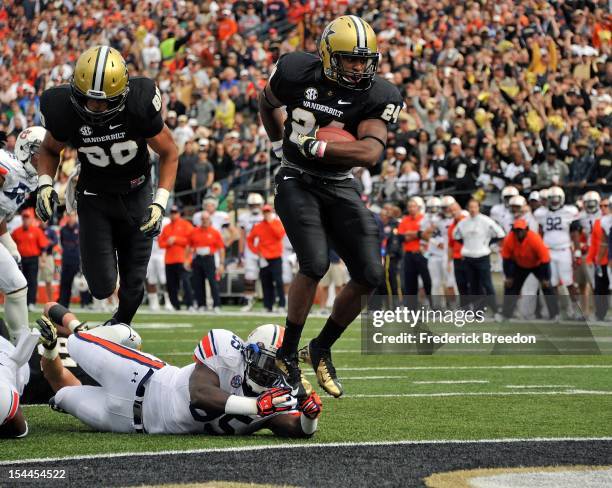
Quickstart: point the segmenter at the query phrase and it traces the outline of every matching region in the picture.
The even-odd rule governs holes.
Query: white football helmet
[[[505,205],[507,209],[509,206],[509,202],[512,197],[519,195],[519,192],[517,188],[513,186],[507,186],[503,188],[501,195]]]
[[[516,218],[523,214],[523,210],[527,203],[526,199],[522,195],[517,195],[510,198],[509,205],[512,213]]]
[[[594,214],[599,210],[599,206],[601,201],[601,197],[597,191],[589,191],[584,194],[582,198],[584,206],[585,211],[590,214]]]
[[[276,367],[276,354],[282,343],[284,336],[285,328],[279,325],[273,324],[264,324],[253,330],[248,336],[243,353],[246,363],[245,377],[247,385],[251,388],[253,392],[259,394],[272,387],[286,385],[284,376],[281,370]]]
[[[32,163],[33,156],[37,153],[40,146],[45,136],[46,131],[43,127],[37,126],[33,126],[27,128],[20,132],[15,143],[14,153],[17,159],[21,161],[28,176],[37,176],[37,171],[35,167]]]
[[[565,201],[565,195],[563,189],[559,187],[555,186],[550,188],[547,199],[549,209],[554,210],[558,210],[564,205]]]
[[[416,202],[419,209],[419,213],[423,214],[425,211],[425,203],[423,199],[419,196],[414,196],[410,198],[409,201],[412,200]]]
[[[16,390],[8,384],[4,382],[0,382],[0,425],[1,425],[9,421],[16,415],[19,404],[19,396]]]
[[[257,193],[250,193],[247,198],[247,203],[252,213],[256,214],[261,212],[261,210],[264,204],[264,200],[261,194]]]
[[[140,335],[129,325],[122,323],[104,326],[99,326],[88,330],[87,333],[99,337],[135,350],[141,350],[142,346],[142,340]]]
[[[452,213],[450,211],[450,206],[457,202],[456,201],[453,196],[447,195],[442,197],[441,202],[441,212],[446,216],[444,217],[450,218],[452,217]]]
[[[427,213],[432,214],[436,214],[440,212],[441,206],[441,202],[440,198],[436,197],[430,197],[427,201],[426,205],[426,209]]]
[[[549,192],[550,194],[550,189],[544,188],[539,191],[539,195],[541,203],[546,206],[548,202]]]

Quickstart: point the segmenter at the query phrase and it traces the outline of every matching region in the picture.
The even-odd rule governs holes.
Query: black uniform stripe
[[[103,57],[104,58],[100,60],[101,65],[100,66],[101,74],[99,77],[99,82],[97,90],[102,91],[103,91],[104,85],[104,79],[106,63],[110,52],[110,48],[106,47],[104,47],[100,50],[104,50]]]
[[[91,89],[94,90],[96,89],[96,78],[97,68],[102,48],[100,47],[97,52],[96,59],[94,64],[92,78],[91,85]]]
[[[361,38],[360,29],[354,16],[349,16],[349,17],[354,26],[356,34],[357,40],[357,47],[362,47],[363,42]]]

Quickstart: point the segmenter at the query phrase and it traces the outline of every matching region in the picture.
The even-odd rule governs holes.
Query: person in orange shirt
[[[38,279],[39,258],[45,248],[49,245],[49,241],[40,227],[36,223],[32,209],[28,208],[21,213],[23,221],[22,226],[14,230],[12,235],[22,259],[21,261],[23,273],[28,284],[27,301],[28,305],[28,309],[32,310],[36,302]]]
[[[217,36],[219,41],[224,41],[228,39],[238,32],[238,26],[236,22],[233,17],[231,10],[225,9],[221,11],[220,19],[217,22]]]
[[[285,306],[285,300],[282,276],[282,265],[283,239],[285,231],[279,218],[273,213],[271,205],[264,205],[263,210],[264,220],[254,225],[247,238],[247,244],[251,251],[259,256],[260,262],[260,279],[262,283],[264,308],[271,313],[275,302],[275,293],[278,298],[278,305],[282,310]]]
[[[453,238],[454,231],[457,224],[466,217],[458,203],[454,202],[449,208],[453,217],[453,221],[448,228],[448,272],[451,273],[451,264],[454,271],[455,279],[460,296],[460,304],[462,308],[470,302],[470,289],[469,282],[462,253],[463,244]]]
[[[411,199],[408,202],[408,215],[404,216],[398,227],[398,233],[404,236],[404,290],[409,306],[413,308],[417,307],[418,285],[418,279],[420,275],[421,277],[426,294],[431,304],[431,280],[427,264],[427,260],[422,254],[420,248],[421,233],[420,226],[424,215],[419,212],[419,206],[417,200]]]
[[[180,310],[180,303],[178,295],[182,283],[183,291],[183,301],[188,309],[193,306],[191,285],[187,276],[186,261],[187,248],[193,228],[192,224],[186,220],[182,218],[179,208],[175,205],[172,205],[170,213],[170,223],[164,227],[158,241],[160,248],[166,249],[165,258],[165,262],[167,286],[168,292],[172,305],[176,310]]]
[[[195,297],[199,310],[204,311],[206,307],[206,293],[204,280],[208,280],[211,290],[213,301],[213,309],[216,313],[220,312],[221,301],[219,291],[218,281],[224,271],[225,253],[225,247],[222,236],[219,231],[212,226],[209,212],[203,211],[201,217],[201,226],[195,227],[189,237],[189,245],[193,250],[193,256],[192,265],[193,275],[192,280]],[[215,263],[215,253],[219,250],[219,266],[217,267]]]
[[[604,199],[600,202],[601,214],[601,218],[596,219],[593,225],[589,250],[586,258],[587,264],[594,267],[594,292],[595,315],[598,320],[605,320],[606,315],[609,307],[609,286],[610,282],[609,278],[608,269],[609,260],[608,255],[608,239],[602,226],[602,218],[609,216],[609,199]]]
[[[541,236],[528,228],[527,222],[523,219],[517,219],[513,225],[512,231],[504,240],[501,253],[505,278],[504,287],[504,294],[503,317],[511,318],[522,286],[528,276],[533,273],[539,281],[544,294],[551,319],[559,315],[559,307],[555,288],[551,286],[550,253]]]

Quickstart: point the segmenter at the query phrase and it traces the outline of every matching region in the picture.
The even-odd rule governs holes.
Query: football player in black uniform
[[[173,187],[178,164],[178,152],[170,131],[165,125],[160,113],[162,102],[160,92],[152,80],[141,77],[129,78],[125,62],[118,51],[107,46],[97,46],[87,50],[78,58],[70,85],[64,85],[47,89],[42,95],[40,103],[43,124],[48,131],[40,147],[38,168],[39,180],[36,213],[43,222],[49,220],[59,199],[52,183],[60,161],[60,152],[68,144],[77,149],[81,170],[76,189],[76,200],[80,226],[80,243],[83,271],[93,296],[101,300],[109,297],[116,288],[118,268],[120,281],[119,306],[111,322],[130,323],[142,300],[146,270],[151,251],[153,237],[159,234],[170,191]],[[153,202],[150,178],[151,166],[148,145],[160,156],[159,184]]]
[[[300,269],[290,288],[286,332],[283,344],[277,355],[278,367],[286,371],[293,387],[299,389],[298,395],[306,395],[311,387],[299,370],[297,349],[302,330],[312,304],[318,283],[329,267],[328,246],[329,241],[348,267],[352,279],[336,298],[331,315],[318,337],[312,340],[299,354],[312,364],[319,384],[330,394],[338,398],[343,392],[331,359],[330,348],[362,310],[361,296],[372,294],[383,277],[377,227],[374,217],[362,202],[351,174],[351,168],[358,166],[371,167],[378,162],[386,146],[388,124],[396,122],[404,102],[397,88],[376,75],[379,58],[376,36],[370,25],[357,16],[338,17],[325,28],[319,44],[319,56],[300,52],[286,54],[280,58],[260,98],[260,114],[274,151],[283,161],[275,183],[275,206],[298,257]],[[318,127],[331,126],[345,129],[357,138],[354,142],[326,142],[315,139]],[[287,117],[285,121],[282,107],[286,107]]]

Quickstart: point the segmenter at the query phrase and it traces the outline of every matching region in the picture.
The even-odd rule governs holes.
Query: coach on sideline
[[[480,213],[480,203],[472,198],[468,203],[468,217],[458,222],[453,232],[453,238],[463,243],[461,254],[464,260],[465,271],[469,282],[470,292],[473,300],[482,293],[486,296],[491,312],[497,316],[497,308],[494,289],[491,276],[490,255],[490,243],[498,241],[504,238],[505,234],[502,228],[491,218]]]
[[[551,273],[550,262],[550,253],[539,234],[529,229],[527,222],[523,219],[517,219],[513,225],[512,231],[504,241],[501,252],[503,260],[503,268],[505,277],[503,314],[504,318],[511,318],[522,286],[528,276],[533,273],[540,282],[546,301],[550,318],[556,317],[560,313],[555,291],[550,282]]]

